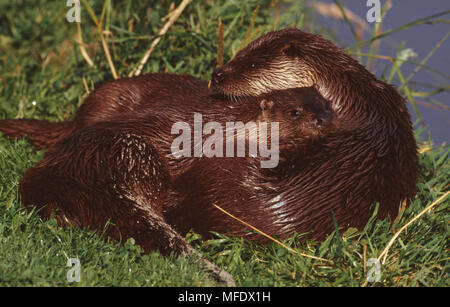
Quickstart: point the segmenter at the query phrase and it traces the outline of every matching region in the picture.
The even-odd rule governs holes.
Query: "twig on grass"
[[[293,253],[298,254],[305,257],[313,259],[327,262],[332,263],[332,261],[330,260],[314,256],[302,253],[300,253],[286,245],[260,230],[255,227],[236,217],[222,208],[215,204],[213,204],[213,206],[234,219],[243,224],[256,231],[262,235],[266,237],[285,248],[289,251]]]
[[[154,50],[157,45],[160,41],[162,37],[168,30],[174,22],[178,19],[182,12],[185,8],[190,2],[192,0],[183,0],[181,4],[174,10],[170,13],[170,15],[169,19],[161,29],[158,36],[152,43],[150,47],[141,60],[137,69],[130,72],[129,77],[133,76],[139,76],[145,64]]]

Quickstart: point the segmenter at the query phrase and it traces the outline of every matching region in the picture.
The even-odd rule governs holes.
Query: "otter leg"
[[[169,184],[169,175],[156,150],[141,136],[126,132],[116,132],[111,129],[85,129],[60,142],[50,149],[42,161],[35,167],[26,172],[20,183],[20,194],[25,205],[34,205],[41,209],[40,213],[47,217],[56,209],[55,216],[60,223],[68,223],[96,230],[103,230],[106,224],[111,224],[107,230],[108,234],[117,239],[126,239],[132,237],[147,251],[158,248],[164,253],[179,249],[183,252],[186,248],[184,241],[173,235],[162,216],[162,203]]]
[[[25,173],[20,183],[19,190],[24,206],[37,206],[41,215],[45,217],[54,216],[60,224],[70,224],[98,231],[105,229],[107,234],[117,240],[125,240],[132,237],[146,252],[157,249],[163,254],[176,253],[197,255],[207,268],[228,285],[235,285],[231,275],[200,256],[165,220],[162,213],[162,208],[170,183],[167,167],[156,150],[146,139],[135,131],[124,128],[118,129],[112,124],[108,126],[87,128],[79,131],[50,148],[42,161]]]

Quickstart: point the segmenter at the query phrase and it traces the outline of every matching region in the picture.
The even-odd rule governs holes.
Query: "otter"
[[[327,192],[312,200],[311,206],[319,206],[332,200],[339,202],[342,207],[348,209],[348,215],[337,219],[340,226],[367,221],[369,204],[379,202],[380,208],[378,216],[382,218],[396,216],[400,202],[404,199],[410,200],[415,197],[418,174],[417,149],[410,118],[405,105],[406,101],[392,86],[378,79],[363,66],[330,41],[318,35],[307,33],[297,29],[283,29],[263,35],[238,52],[230,62],[214,70],[210,83],[215,91],[234,101],[278,90],[309,86],[314,86],[330,104],[341,122],[340,135],[329,141],[329,145],[336,147],[316,152],[310,147],[310,158],[317,154],[316,165],[323,169],[327,164],[330,169],[310,174],[317,180],[331,180],[330,189],[335,190],[340,196]],[[302,191],[307,194],[317,189],[321,189],[320,185],[307,187]],[[323,159],[323,164],[318,164]]]
[[[312,88],[304,88],[276,92],[252,98],[243,103],[231,104],[222,99],[209,96],[196,96],[197,100],[185,98],[183,112],[169,112],[165,109],[152,108],[140,113],[133,112],[77,130],[48,148],[43,159],[35,166],[24,173],[19,185],[19,191],[23,205],[37,207],[39,214],[45,218],[53,215],[60,225],[68,224],[89,228],[95,231],[103,230],[108,223],[113,223],[107,229],[107,235],[118,240],[132,237],[147,252],[156,248],[166,255],[171,252],[191,253],[192,249],[179,234],[178,229],[189,227],[196,229],[200,227],[196,222],[202,223],[203,207],[186,203],[189,194],[188,183],[183,188],[184,174],[190,169],[202,169],[209,158],[185,157],[175,158],[172,152],[171,144],[176,137],[170,128],[177,122],[193,123],[193,112],[202,112],[205,121],[214,121],[224,125],[230,121],[280,123],[280,151],[289,151],[290,159],[295,159],[296,152],[302,148],[306,140],[317,140],[328,132],[334,117],[329,103]],[[172,217],[179,210],[192,211],[199,215],[199,219],[178,221]],[[209,195],[214,199],[219,195],[228,194],[233,182],[216,187],[217,195]],[[235,173],[235,180],[244,180],[247,173]],[[246,163],[253,168],[258,158],[248,158]],[[212,171],[204,180],[214,182],[215,176]],[[241,158],[216,158],[228,161]],[[255,187],[249,186],[247,192],[252,193]],[[261,210],[260,214],[263,221],[266,212]],[[166,101],[167,104],[176,103],[175,99]],[[294,224],[291,232],[296,230]],[[192,147],[198,146],[193,142]]]
[[[48,148],[76,131],[90,126],[100,122],[109,121],[113,118],[121,117],[125,115],[131,117],[151,109],[156,111],[160,110],[169,113],[180,114],[194,110],[197,105],[195,103],[212,93],[207,89],[207,83],[191,76],[159,73],[151,73],[140,76],[107,81],[100,85],[88,95],[72,120],[61,122],[50,122],[45,120],[29,119],[6,119],[0,120],[0,130],[8,138],[22,138],[28,135],[31,145],[37,149]]]
[[[293,90],[272,92],[272,97],[264,96],[260,104],[261,110],[257,118],[258,122],[279,123],[279,145],[280,163],[274,168],[260,168],[260,157],[224,158],[201,158],[195,161],[190,168],[174,181],[173,188],[177,191],[179,204],[175,206],[168,206],[164,213],[166,219],[179,233],[183,234],[192,229],[206,238],[211,237],[211,231],[244,237],[249,240],[265,241],[265,237],[249,233],[246,226],[217,212],[213,204],[217,204],[228,212],[266,233],[285,239],[295,233],[308,233],[311,238],[322,239],[333,230],[332,213],[339,219],[351,216],[350,211],[355,208],[342,208],[342,198],[332,179],[321,178],[321,174],[334,167],[333,173],[339,172],[332,161],[326,161],[328,155],[324,153],[322,157],[318,153],[330,151],[339,152],[339,144],[329,144],[336,139],[340,124],[329,103],[312,88],[298,88]],[[283,92],[290,94],[276,99]],[[360,226],[363,224],[353,221],[352,225]],[[367,210],[362,216],[373,213]]]

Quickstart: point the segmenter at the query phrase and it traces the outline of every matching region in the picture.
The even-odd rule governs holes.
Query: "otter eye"
[[[251,63],[250,66],[250,68],[255,68],[256,66],[256,64],[255,63]]]
[[[288,113],[293,117],[297,117],[300,116],[300,111],[296,109],[297,110],[293,110]]]

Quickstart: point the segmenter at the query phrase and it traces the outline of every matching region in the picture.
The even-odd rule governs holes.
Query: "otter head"
[[[281,150],[285,146],[292,146],[296,147],[304,144],[309,140],[316,140],[325,135],[335,130],[336,124],[336,119],[333,111],[328,101],[323,98],[313,87],[299,88],[281,91],[275,91],[267,95],[263,95],[260,104],[260,113],[257,121],[270,123],[279,122],[279,142]]]
[[[257,96],[277,90],[312,86],[318,79],[329,78],[331,73],[338,68],[333,64],[335,60],[346,66],[347,57],[342,57],[343,52],[331,42],[316,35],[304,32],[297,29],[285,29],[268,33],[260,37],[238,52],[232,60],[222,67],[215,70],[212,75],[211,84],[215,91],[229,97],[236,98],[244,96]]]

